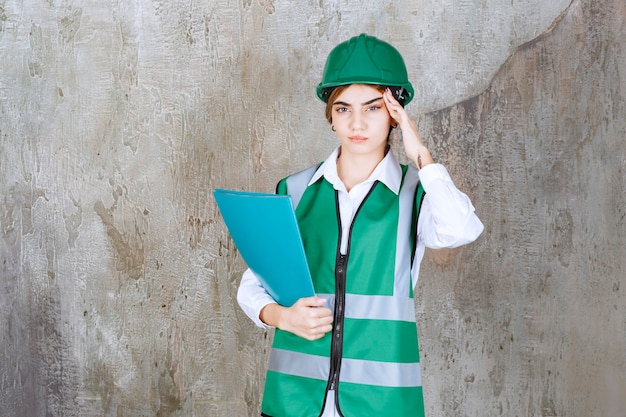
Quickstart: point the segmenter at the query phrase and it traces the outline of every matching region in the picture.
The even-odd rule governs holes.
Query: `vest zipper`
[[[343,343],[343,331],[345,304],[345,285],[346,277],[347,255],[339,254],[336,265],[335,276],[335,302],[333,330],[332,334],[329,389],[336,391],[341,364]]]
[[[335,396],[335,405],[341,416],[343,416],[340,408],[338,387],[343,351],[343,342],[345,310],[346,279],[347,273],[348,256],[350,252],[350,240],[354,223],[363,205],[379,182],[375,181],[368,193],[364,198],[353,218],[350,228],[347,247],[346,254],[341,254],[342,229],[338,193],[335,190],[336,212],[339,225],[339,231],[335,272],[335,306],[333,316],[333,325],[331,346],[329,378],[327,390],[334,390]]]

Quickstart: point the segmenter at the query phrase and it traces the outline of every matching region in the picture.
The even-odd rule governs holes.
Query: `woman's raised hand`
[[[384,102],[391,117],[397,124],[400,128],[402,132],[402,137],[405,153],[416,165],[420,169],[424,166],[434,162],[430,153],[423,143],[419,134],[415,123],[410,118],[407,112],[393,96],[390,89],[386,89],[383,95]]]

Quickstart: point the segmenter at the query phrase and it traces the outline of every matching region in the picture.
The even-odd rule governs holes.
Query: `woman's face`
[[[339,94],[332,103],[332,124],[340,141],[342,156],[346,153],[356,155],[378,155],[382,158],[384,154],[392,120],[383,101],[383,94],[374,86],[359,84],[352,84]]]

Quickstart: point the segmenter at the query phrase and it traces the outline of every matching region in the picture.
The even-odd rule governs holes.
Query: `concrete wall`
[[[419,287],[417,311],[422,350],[428,416],[626,416],[626,277],[626,151],[625,66],[626,4],[621,0],[434,1],[304,2],[270,0],[74,1],[0,0],[0,416],[257,416],[271,334],[254,328],[236,306],[235,293],[244,265],[227,234],[210,193],[215,186],[271,192],[278,178],[319,161],[336,145],[314,92],[327,53],[337,42],[364,31],[392,41],[404,54],[419,97],[409,107],[435,157],[446,165],[461,188],[471,195],[487,229],[478,242],[463,249],[427,252]]]

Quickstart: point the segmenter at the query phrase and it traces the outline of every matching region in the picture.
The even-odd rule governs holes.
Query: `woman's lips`
[[[358,143],[363,142],[367,140],[367,138],[360,136],[352,136],[348,138],[350,141]]]

